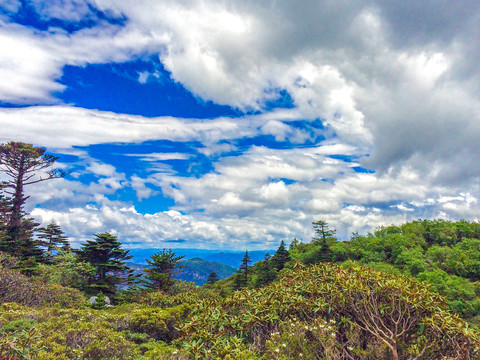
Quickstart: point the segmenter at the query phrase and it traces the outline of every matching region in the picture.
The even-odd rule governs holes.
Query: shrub
[[[181,328],[184,346],[192,355],[207,359],[223,358],[230,353],[241,353],[249,350],[267,359],[276,358],[288,358],[299,351],[306,354],[316,354],[314,358],[345,359],[401,359],[415,356],[419,359],[437,359],[439,353],[445,356],[461,356],[471,358],[477,356],[480,344],[478,334],[470,330],[465,322],[446,311],[445,300],[412,278],[384,273],[352,264],[342,267],[331,264],[321,264],[311,267],[298,266],[293,270],[283,272],[278,282],[261,289],[236,292],[226,299],[209,299],[201,301],[194,307],[189,321]],[[286,347],[278,348],[279,341],[284,341]],[[329,324],[332,329],[320,328]]]
[[[5,268],[0,268],[0,303],[7,302],[15,302],[23,305],[37,307],[57,304],[63,307],[68,307],[79,306],[85,302],[85,298],[82,293],[77,290],[54,284],[44,283],[30,279],[16,270]]]
[[[185,321],[188,310],[187,305],[182,305],[164,309],[157,307],[150,307],[133,304],[131,305],[123,305],[106,312],[106,319],[116,325],[119,330],[127,330],[132,333],[140,333],[148,335],[151,338],[156,340],[171,341],[177,337],[178,333],[176,327]]]

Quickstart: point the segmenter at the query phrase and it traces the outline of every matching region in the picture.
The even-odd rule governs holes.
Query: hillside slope
[[[236,271],[235,267],[224,264],[217,261],[208,261],[197,257],[187,260],[183,260],[179,263],[184,266],[179,273],[175,275],[175,279],[195,282],[198,285],[204,285],[208,277],[212,272],[216,272],[219,278],[220,279],[224,279],[232,275]]]
[[[207,278],[212,272],[216,272],[220,280],[227,278],[236,272],[236,268],[235,267],[221,263],[217,261],[209,261],[196,257],[194,258],[180,261],[180,263],[183,267],[180,272],[174,275],[174,279],[192,282],[200,286],[206,283]],[[136,274],[143,274],[143,270],[147,265],[128,262],[127,265],[134,270]]]

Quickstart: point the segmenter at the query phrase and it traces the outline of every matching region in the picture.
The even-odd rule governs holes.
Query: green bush
[[[106,312],[106,319],[111,322],[116,324],[117,328],[121,330],[127,330],[133,333],[142,333],[147,335],[151,338],[156,340],[171,341],[177,337],[178,332],[176,327],[185,320],[188,313],[188,306],[182,305],[164,309],[157,307],[140,306],[136,304],[130,305],[123,305]]]
[[[86,301],[85,297],[80,291],[54,284],[44,283],[39,281],[35,281],[27,277],[16,270],[5,268],[0,268],[0,303],[9,302],[14,302],[25,305],[37,307],[44,306],[51,306],[56,304],[63,307],[72,307],[79,306]]]
[[[224,358],[228,355],[251,353],[252,358],[277,359],[298,358],[299,352],[310,358],[343,359],[347,358],[364,359],[407,358],[424,351],[423,359],[435,359],[439,352],[447,356],[460,353],[467,358],[477,356],[480,344],[478,334],[470,330],[466,323],[446,311],[445,300],[414,279],[385,273],[351,264],[341,267],[326,263],[304,268],[299,266],[292,270],[282,272],[279,281],[262,289],[238,291],[225,299],[210,299],[201,301],[194,307],[187,323],[181,327],[182,338],[177,341],[193,356],[204,359]],[[393,334],[389,338],[381,334]],[[402,324],[401,328],[394,324]]]

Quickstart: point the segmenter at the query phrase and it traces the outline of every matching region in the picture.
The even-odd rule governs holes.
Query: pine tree
[[[247,287],[250,275],[251,263],[252,262],[248,254],[248,251],[246,251],[243,258],[240,266],[235,275],[234,280],[234,290],[239,290],[239,289]]]
[[[5,144],[0,145],[0,172],[4,173],[7,179],[2,182],[3,192],[9,196],[6,207],[3,211],[2,217],[6,220],[4,227],[4,236],[0,244],[0,250],[7,252],[16,256],[22,261],[32,262],[32,260],[37,261],[41,259],[42,252],[38,247],[33,238],[33,234],[38,224],[28,217],[24,210],[25,201],[30,197],[25,195],[24,190],[25,186],[48,180],[65,176],[67,174],[57,169],[46,170],[59,158],[45,153],[45,149],[37,148],[25,143],[12,141]]]
[[[301,245],[301,241],[299,241],[295,236],[294,239],[292,241],[289,246],[289,250],[293,249],[299,245],[300,243]]]
[[[170,292],[175,282],[174,275],[184,266],[180,264],[180,260],[185,256],[177,256],[170,248],[167,252],[164,248],[161,252],[152,255],[151,260],[147,258],[148,267],[144,270],[145,274],[144,278],[142,282],[147,288],[161,290],[167,293]]]
[[[315,257],[315,262],[328,262],[333,260],[333,254],[330,248],[329,243],[336,240],[334,236],[336,230],[329,229],[327,222],[323,220],[320,220],[312,223],[315,231],[318,236],[319,237],[312,239],[316,242],[321,244],[321,247]]]
[[[219,278],[216,272],[212,272],[208,277],[206,283],[209,284],[213,284],[219,280]]]
[[[318,242],[319,241],[328,242],[326,241],[335,237],[332,236],[336,233],[336,229],[330,230],[327,222],[323,220],[318,220],[320,221],[313,222],[313,227],[316,233],[319,237],[313,239],[313,240]]]
[[[38,237],[40,246],[47,248],[45,255],[45,261],[48,263],[54,263],[54,250],[58,253],[60,249],[64,251],[70,250],[70,246],[68,240],[60,226],[52,222],[47,227],[43,227],[38,230],[40,235]]]
[[[106,295],[115,295],[120,285],[130,285],[134,283],[138,277],[134,275],[134,271],[124,264],[126,261],[132,258],[128,250],[121,249],[121,244],[116,237],[107,232],[100,234],[96,234],[94,240],[87,240],[87,242],[81,245],[81,249],[76,251],[80,260],[90,263],[95,269],[95,273],[89,280],[88,292],[93,295],[97,294],[100,291]]]
[[[264,259],[259,268],[258,273],[257,284],[256,282],[257,287],[262,287],[267,285],[274,281],[276,277],[276,271],[275,269],[269,253],[266,253]]]
[[[287,249],[286,248],[284,241],[282,240],[280,245],[276,252],[275,253],[272,258],[272,261],[276,270],[278,271],[282,270],[287,262],[291,260]]]

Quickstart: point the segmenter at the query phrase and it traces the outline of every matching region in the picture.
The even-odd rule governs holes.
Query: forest
[[[333,228],[322,219],[313,222],[314,238],[303,241],[296,239],[282,241],[275,252],[253,265],[247,250],[237,271],[229,278],[221,280],[212,272],[203,287],[173,278],[181,269],[182,258],[169,249],[160,250],[149,258],[143,274],[137,274],[126,264],[131,257],[118,237],[108,232],[98,233],[77,248],[72,248],[61,227],[53,222],[46,225],[37,224],[25,210],[29,185],[68,175],[55,168],[56,157],[47,154],[45,149],[19,142],[0,144],[0,171],[2,175],[0,194],[0,359],[328,359],[372,360],[377,359],[480,359],[480,223],[466,220],[456,221],[421,219],[398,225],[383,226],[365,235],[354,233],[348,241],[339,241]]]

